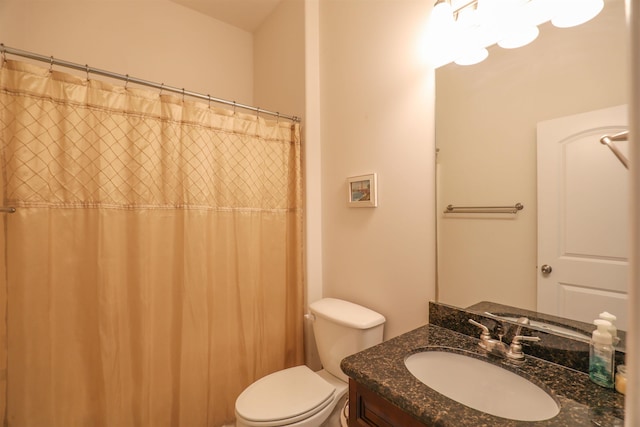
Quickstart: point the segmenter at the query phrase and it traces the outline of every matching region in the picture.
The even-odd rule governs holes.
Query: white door
[[[627,330],[627,290],[629,229],[628,222],[628,171],[607,146],[600,143],[600,137],[617,133],[627,128],[627,106],[619,106],[542,122],[538,124],[537,132],[538,170],[538,311],[590,323],[604,310],[618,316],[618,328]],[[626,156],[627,142],[616,142],[617,145]]]

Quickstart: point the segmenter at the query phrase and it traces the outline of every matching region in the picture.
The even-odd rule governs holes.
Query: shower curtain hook
[[[89,76],[90,68],[87,63],[86,65],[85,63],[86,79],[88,82],[89,80]]]
[[[186,89],[182,88],[182,102],[186,101],[185,100],[185,90]]]
[[[208,99],[208,106],[210,110],[211,107],[211,98],[210,94],[207,95]]]
[[[233,113],[235,116],[236,112],[236,101],[233,101]]]
[[[278,112],[276,112],[277,116],[277,123],[279,123],[280,115],[280,113]]]
[[[50,62],[49,73],[52,73],[53,69],[54,61],[54,57],[52,56],[50,56]]]
[[[159,91],[159,96],[162,96],[163,89],[164,85],[164,83],[161,83],[160,92]]]
[[[127,90],[129,81],[129,76],[130,75],[126,74],[125,87],[124,85],[125,90]]]
[[[260,107],[257,107],[256,110],[256,119],[259,119],[260,109]]]

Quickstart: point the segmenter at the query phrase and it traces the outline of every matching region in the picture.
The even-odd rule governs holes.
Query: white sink
[[[549,419],[557,415],[560,409],[555,400],[541,388],[524,378],[510,371],[487,362],[460,354],[442,351],[425,351],[410,355],[405,361],[405,365],[414,376],[429,387],[453,400],[477,410],[496,416],[514,420],[527,421],[539,421]]]

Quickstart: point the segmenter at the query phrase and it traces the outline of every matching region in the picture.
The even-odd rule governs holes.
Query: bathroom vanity
[[[349,390],[349,426],[396,426],[401,427],[424,426],[434,427],[495,426],[554,426],[561,427],[592,426],[610,427],[623,426],[624,410],[624,396],[611,389],[605,389],[591,382],[583,367],[588,365],[588,341],[546,332],[538,328],[527,329],[514,322],[501,321],[475,310],[467,310],[430,303],[430,323],[407,333],[344,359],[341,365],[343,371],[350,377]],[[426,351],[435,351],[459,354],[497,366],[527,380],[550,396],[557,405],[557,414],[545,419],[523,420],[516,416],[506,418],[475,409],[440,393],[425,384],[410,372],[405,362],[410,355]],[[478,346],[480,330],[468,322],[470,318],[485,325],[494,333],[497,326],[506,342],[510,342],[516,332],[540,338],[539,342],[523,343],[525,358],[522,363],[491,355]],[[473,385],[462,371],[451,370],[445,373],[456,387],[472,390],[478,383],[475,379]],[[501,397],[481,387],[478,395],[495,399],[501,407]],[[617,358],[620,364],[624,357],[622,353]]]

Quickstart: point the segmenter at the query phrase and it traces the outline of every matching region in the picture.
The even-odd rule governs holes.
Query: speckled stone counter
[[[429,426],[447,427],[520,426],[540,427],[544,426],[567,427],[589,426],[614,427],[623,426],[624,406],[624,396],[612,390],[603,388],[591,382],[587,374],[533,357],[527,356],[525,363],[520,365],[487,354],[478,347],[479,340],[443,327],[429,324],[344,359],[340,365],[347,375]],[[526,378],[549,392],[560,406],[560,413],[553,418],[543,421],[517,421],[505,419],[475,410],[450,399],[431,389],[412,375],[404,365],[404,360],[408,355],[430,349],[443,349],[454,352],[460,352],[501,366]],[[464,382],[460,382],[460,387],[465,387]]]
[[[510,343],[516,331],[520,331],[521,335],[535,336],[541,338],[540,342],[533,345],[524,344],[526,354],[583,372],[588,373],[589,357],[589,341],[593,325],[560,318],[539,313],[489,302],[483,302],[464,309],[439,303],[429,302],[429,323],[449,329],[473,337],[478,337],[479,329],[467,322],[469,318],[479,321],[489,328],[493,336],[497,336],[496,328],[500,325],[506,342]],[[544,329],[519,324],[509,321],[499,321],[492,317],[486,315],[491,313],[496,314],[507,314],[527,317],[531,319],[544,320],[552,324],[556,323],[580,333],[581,337],[571,337]],[[616,366],[625,363],[625,354],[624,349],[625,335],[624,331],[619,331],[619,335],[622,339],[616,350]]]

